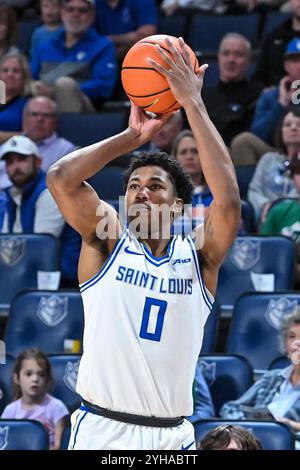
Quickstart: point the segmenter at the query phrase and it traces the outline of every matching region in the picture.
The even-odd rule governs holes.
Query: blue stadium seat
[[[292,364],[291,363],[290,359],[286,356],[278,356],[273,360],[269,366],[268,370],[282,369],[287,367]]]
[[[65,340],[78,340],[82,341],[83,323],[83,307],[80,293],[76,291],[69,291],[62,290],[58,291],[34,291],[24,292],[16,296],[12,303],[6,331],[4,339],[6,343],[7,352],[11,354],[15,357],[26,348],[37,347],[48,353],[63,353],[66,347]]]
[[[48,450],[49,444],[49,439],[47,431],[41,423],[37,421],[31,420],[0,419],[0,450]]]
[[[105,167],[88,180],[89,184],[91,184],[96,191],[100,198],[105,200],[116,199],[124,194],[123,187],[123,168],[115,166],[108,166],[110,167]]]
[[[46,234],[0,234],[0,279],[6,282],[0,282],[0,309],[8,308],[14,296],[23,289],[37,289],[37,274],[38,270],[45,271],[54,271],[58,270],[58,242],[54,236]]]
[[[263,39],[276,28],[285,21],[291,16],[290,14],[272,11],[267,14],[264,25],[263,30],[261,37],[261,39]]]
[[[18,24],[18,37],[17,44],[20,50],[27,55],[29,55],[31,46],[31,39],[34,29],[38,27],[41,23],[40,20],[29,20],[25,21],[20,21]]]
[[[255,14],[246,14],[244,15],[213,15],[209,16],[199,15],[195,15],[192,19],[189,31],[186,38],[186,42],[196,51],[209,52],[216,52],[222,39],[227,33],[232,32],[240,33],[244,36],[251,42],[252,46],[256,46],[258,39],[259,15]]]
[[[49,355],[49,359],[51,364],[54,381],[54,386],[50,393],[55,396],[55,397],[63,401],[71,413],[80,406],[81,400],[80,396],[75,391],[78,369],[81,356],[77,354],[61,354],[59,355]]]
[[[218,426],[229,424],[243,427],[252,432],[261,443],[264,450],[295,450],[294,438],[292,433],[286,425],[278,422],[269,421],[235,420],[200,420],[194,424],[196,440],[198,442],[212,429]]]
[[[229,353],[241,354],[247,358],[254,369],[267,369],[273,360],[280,355],[278,337],[281,320],[286,315],[292,314],[300,303],[300,292],[286,292],[260,293],[249,293],[243,295],[235,302],[231,323],[226,350]],[[278,253],[275,249],[274,253]]]
[[[212,310],[205,325],[204,332],[203,341],[201,350],[201,354],[205,354],[214,352],[217,335],[219,320],[220,313],[220,309],[217,303],[214,303]]]
[[[69,440],[70,440],[71,428],[70,426],[67,426],[64,430],[62,434],[61,441],[60,450],[68,450]]]
[[[217,354],[209,355],[202,355],[201,353],[200,358],[202,362],[202,370],[209,386],[216,412],[218,414],[220,409],[225,402],[239,398],[253,383],[253,370],[246,358],[236,355]]]
[[[2,413],[5,406],[9,404],[12,400],[13,380],[12,382],[13,374],[13,367],[15,359],[10,355],[7,354],[5,358],[6,362],[5,364],[0,363],[0,417]]]
[[[102,113],[92,114],[84,114],[62,113],[59,115],[58,124],[58,133],[63,137],[71,141],[78,146],[83,147],[105,139],[123,131],[127,122],[127,112],[119,111]]]
[[[165,34],[177,37],[184,37],[185,35],[187,24],[187,16],[185,15],[170,15],[172,16],[160,17],[158,19],[158,34]]]
[[[241,217],[243,221],[244,227],[246,231],[246,232],[251,233],[255,231],[255,214],[254,209],[252,205],[249,201],[245,200],[241,200]]]
[[[216,301],[223,306],[233,306],[236,300],[241,294],[258,290],[264,290],[260,287],[262,280],[256,278],[257,288],[256,290],[253,283],[253,275],[274,274],[274,291],[293,289],[294,284],[295,256],[295,244],[291,239],[281,236],[242,235],[237,237],[230,249],[224,262],[220,270],[216,297]]]
[[[239,186],[240,193],[240,197],[245,200],[247,199],[249,185],[255,171],[256,165],[243,165],[245,166],[240,166],[235,168],[238,186]]]

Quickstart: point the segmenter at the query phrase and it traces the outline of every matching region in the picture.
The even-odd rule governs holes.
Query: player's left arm
[[[197,145],[202,170],[214,199],[209,209],[204,226],[204,232],[203,245],[199,255],[202,259],[202,274],[206,287],[213,293],[215,292],[219,267],[223,261],[227,251],[235,238],[240,222],[240,197],[234,168],[228,151],[220,135],[209,117],[201,96],[204,75],[207,65],[202,65],[195,74],[187,48],[184,42],[180,37],[180,51],[167,39],[168,47],[172,54],[171,58],[157,45],[158,51],[167,63],[167,67],[163,67],[151,59],[147,61],[159,72],[165,76],[176,99],[184,108]]]

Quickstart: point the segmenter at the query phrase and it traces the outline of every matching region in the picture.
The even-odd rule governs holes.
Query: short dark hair
[[[221,425],[209,431],[204,437],[201,441],[198,448],[201,450],[226,450],[226,449],[232,440],[237,444],[238,450],[262,450],[262,445],[253,433],[246,429],[240,426],[235,426],[228,424],[224,425]]]
[[[124,189],[125,191],[131,174],[138,168],[148,166],[158,166],[165,170],[174,187],[174,190],[177,196],[182,199],[184,204],[190,204],[192,199],[192,195],[194,187],[190,177],[173,156],[171,156],[164,152],[141,152],[138,156],[132,159],[130,164],[124,175]]]
[[[287,114],[292,113],[295,117],[300,118],[300,109],[296,107],[291,105],[285,109],[283,115],[282,115],[280,120],[278,123],[274,136],[274,140],[276,148],[280,153],[285,154],[286,154],[287,150],[285,143],[283,141],[282,134],[282,130],[283,122]]]

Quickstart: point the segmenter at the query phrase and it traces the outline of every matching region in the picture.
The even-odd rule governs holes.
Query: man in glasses
[[[114,87],[116,76],[116,69],[115,48],[111,40],[104,36],[100,36],[91,26],[95,18],[94,0],[62,0],[62,17],[63,27],[47,41],[39,43],[37,47],[33,49],[31,62],[32,74],[35,80],[32,87],[34,95],[46,95],[55,99],[59,112],[88,112],[95,111],[95,107],[111,96]]]

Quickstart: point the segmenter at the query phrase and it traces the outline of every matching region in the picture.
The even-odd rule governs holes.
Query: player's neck
[[[147,246],[147,247],[151,252],[154,257],[159,258],[164,256],[167,252],[168,245],[170,241],[170,239],[156,239],[150,238],[152,239],[140,239],[140,240],[143,244]]]

